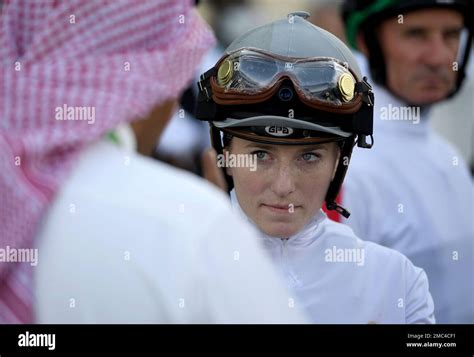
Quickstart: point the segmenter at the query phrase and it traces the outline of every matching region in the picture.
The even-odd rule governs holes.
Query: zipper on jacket
[[[290,273],[288,258],[288,251],[287,244],[288,238],[280,238],[282,239],[282,243],[281,247],[282,251],[282,264],[283,270],[285,277],[291,281],[293,280]]]
[[[282,240],[281,250],[282,254],[282,262],[283,272],[285,277],[288,281],[291,287],[292,286],[299,286],[301,283],[294,275],[290,266],[287,243],[288,243],[288,238],[281,238]]]

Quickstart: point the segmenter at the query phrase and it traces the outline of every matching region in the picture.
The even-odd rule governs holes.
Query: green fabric
[[[349,43],[353,48],[357,49],[356,40],[360,25],[370,16],[374,14],[382,11],[398,2],[398,0],[378,0],[366,8],[360,11],[353,12],[348,18],[346,26],[346,35]]]
[[[120,141],[116,133],[117,132],[111,131],[106,134],[106,138],[118,145],[120,144]]]

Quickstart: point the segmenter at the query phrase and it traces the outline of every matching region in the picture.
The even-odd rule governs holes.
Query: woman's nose
[[[293,176],[289,167],[287,166],[280,166],[275,173],[274,181],[272,185],[272,190],[277,196],[282,197],[286,197],[295,190],[295,180]]]

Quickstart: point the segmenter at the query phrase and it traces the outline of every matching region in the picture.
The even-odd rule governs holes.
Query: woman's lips
[[[262,206],[273,212],[280,213],[293,213],[294,209],[298,207],[292,204],[284,205],[276,205],[266,204],[262,204]]]

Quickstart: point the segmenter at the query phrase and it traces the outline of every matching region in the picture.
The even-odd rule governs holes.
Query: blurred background
[[[200,157],[203,151],[210,146],[208,124],[194,118],[197,95],[197,88],[196,83],[200,75],[210,68],[218,61],[226,47],[236,38],[247,31],[253,28],[286,16],[290,12],[300,10],[307,11],[311,14],[310,21],[319,26],[333,33],[345,42],[344,30],[339,11],[342,1],[338,0],[202,0],[198,2],[198,10],[214,30],[219,44],[209,52],[201,64],[196,76],[195,83],[183,93],[180,105],[157,145],[154,156],[158,159],[173,165],[195,173],[201,175]],[[454,145],[465,159],[474,175],[474,105],[473,101],[474,85],[474,67],[472,53],[467,71],[467,78],[461,91],[455,98],[434,106],[431,115],[432,125],[439,133]]]

